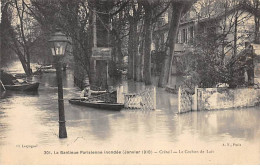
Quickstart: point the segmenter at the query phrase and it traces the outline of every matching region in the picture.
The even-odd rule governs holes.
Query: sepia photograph
[[[260,0],[1,0],[0,29],[0,165],[260,165]]]

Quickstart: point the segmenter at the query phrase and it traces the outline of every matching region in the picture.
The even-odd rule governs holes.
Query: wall
[[[225,109],[241,107],[251,107],[257,105],[259,105],[260,101],[260,89],[246,88],[233,89],[225,88],[197,88],[197,94],[194,95],[193,102],[197,103],[193,108],[193,110],[210,110]]]

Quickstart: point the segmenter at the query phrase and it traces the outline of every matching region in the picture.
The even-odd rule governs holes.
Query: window
[[[192,25],[190,28],[190,38],[193,39],[194,37],[194,27]]]
[[[186,43],[187,41],[187,33],[186,29],[183,29],[182,32],[182,43]]]
[[[190,26],[192,27],[189,27],[189,43],[192,43],[193,42],[194,34],[194,26]]]
[[[181,43],[181,35],[180,31],[178,31],[177,40],[176,39],[177,43]]]

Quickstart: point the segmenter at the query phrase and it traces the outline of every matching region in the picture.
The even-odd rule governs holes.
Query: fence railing
[[[179,87],[178,96],[178,113],[182,113],[192,111],[192,94],[190,93],[186,90],[184,89],[186,88]]]
[[[156,109],[156,88],[154,87],[155,88],[147,89],[145,91],[138,93],[130,93],[124,94],[124,102],[125,108],[132,109],[152,110],[154,110]]]

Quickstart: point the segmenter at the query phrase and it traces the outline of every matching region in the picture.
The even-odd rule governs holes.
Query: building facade
[[[254,43],[255,25],[255,20],[252,7],[248,5],[243,4],[239,4],[228,6],[222,2],[218,1],[215,1],[211,4],[209,4],[202,7],[199,7],[195,4],[188,13],[183,16],[180,23],[178,35],[174,50],[177,60],[180,59],[184,55],[197,49],[203,45],[207,46],[208,44],[213,43],[214,47],[218,48],[217,53],[223,56],[224,62],[229,62],[233,58],[237,56],[241,52],[246,48],[246,44]],[[170,15],[171,8],[167,14],[169,17],[165,22],[165,24],[158,25],[153,37],[153,41],[155,48],[155,52],[161,52],[166,51],[165,49],[167,41],[169,26],[168,20],[170,20],[171,13]],[[173,68],[173,74],[176,73]]]

